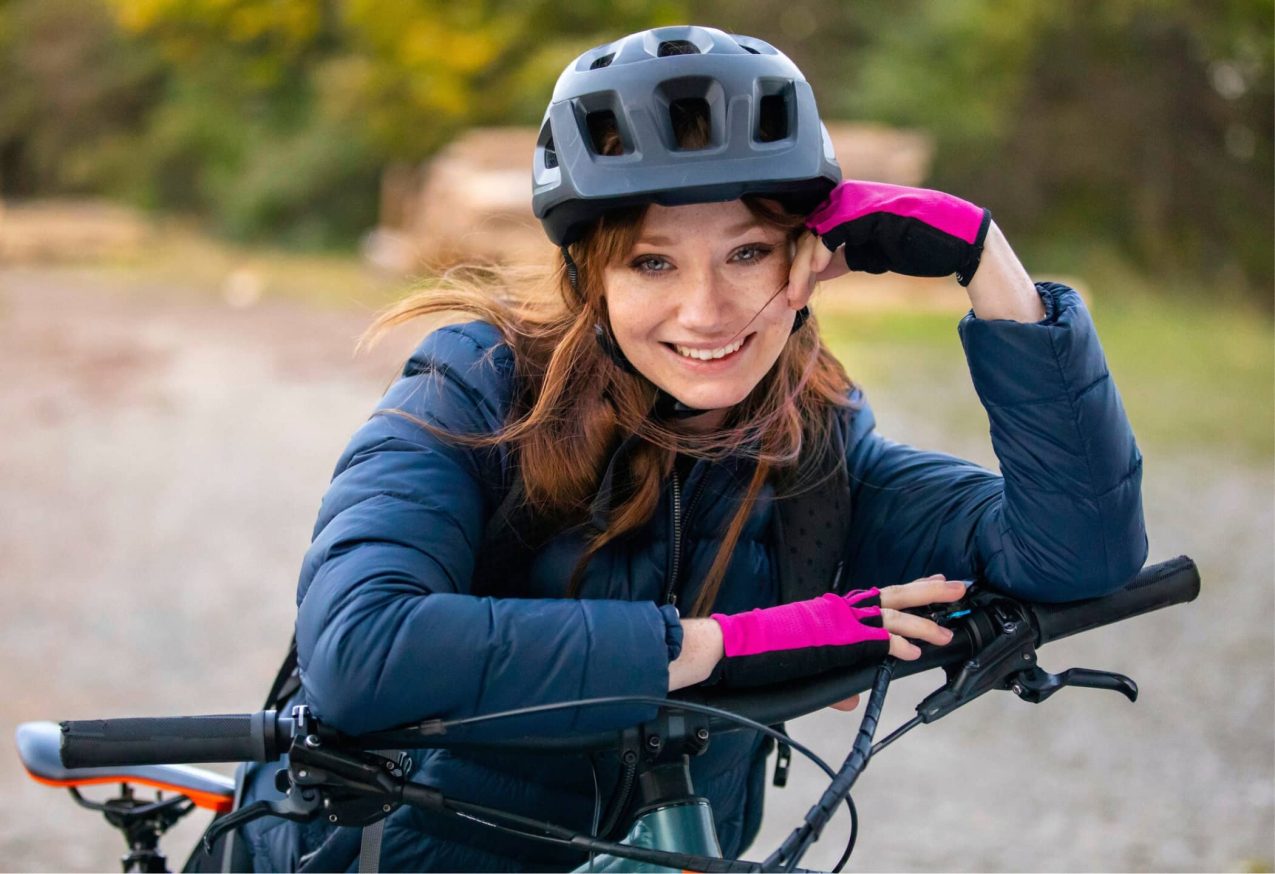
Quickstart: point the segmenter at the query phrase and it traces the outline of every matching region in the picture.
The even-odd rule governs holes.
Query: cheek
[[[647,333],[658,321],[649,300],[627,288],[622,283],[609,286],[604,298],[611,327],[617,339],[638,338]]]

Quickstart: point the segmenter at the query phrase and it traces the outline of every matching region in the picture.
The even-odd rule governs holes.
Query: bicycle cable
[[[846,801],[850,810],[851,822],[851,831],[842,855],[832,870],[832,874],[839,874],[847,863],[856,845],[858,832],[858,818],[857,809],[850,795],[846,795]]]
[[[836,777],[836,771],[814,752],[788,735],[775,729],[729,711],[709,705],[648,696],[608,696],[603,697],[537,705],[452,720],[431,720],[415,726],[427,735],[444,734],[452,729],[466,727],[497,720],[577,708],[624,704],[647,704],[658,707],[684,710],[722,718],[752,729],[776,740],[784,742],[816,764],[829,778]],[[395,730],[393,734],[401,738],[402,730]],[[375,737],[375,733],[363,738]]]
[[[785,743],[817,765],[829,778],[835,780],[838,775],[825,760],[786,733],[726,710],[708,705],[647,696],[609,696],[598,698],[535,705],[453,720],[430,720],[415,727],[427,735],[445,734],[451,729],[467,727],[498,720],[575,708],[640,703],[671,709],[682,709],[728,720]],[[448,809],[452,813],[500,831],[559,845],[579,847],[579,842],[543,833],[534,833],[484,819],[479,814],[502,816],[543,829],[548,823],[539,823],[499,811],[474,805],[465,805],[470,810]],[[843,796],[851,817],[851,832],[847,848],[838,864],[837,871],[846,863],[857,839],[858,825],[857,810],[848,792]],[[628,850],[634,848],[593,839],[587,842],[591,848],[591,855],[599,848],[618,856],[615,849]],[[719,868],[715,870],[763,870],[757,863],[745,863],[739,868]],[[646,860],[666,865],[677,853],[658,859],[651,857]],[[595,794],[595,813],[599,796]],[[656,854],[666,851],[645,851]],[[711,870],[702,866],[696,870]],[[789,866],[788,871],[798,870]]]
[[[597,838],[600,823],[602,802],[596,762],[591,754],[587,758],[589,762],[594,794],[594,805],[590,831],[591,837]],[[589,858],[588,871],[592,872],[596,854],[591,850]]]

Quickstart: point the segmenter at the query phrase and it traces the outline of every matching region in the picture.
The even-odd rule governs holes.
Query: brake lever
[[[1001,617],[999,635],[959,666],[948,669],[948,682],[918,704],[916,709],[921,722],[929,724],[989,691],[1009,688],[1008,678],[1036,666],[1033,629],[1026,620]]]
[[[1061,688],[1068,686],[1113,690],[1121,693],[1131,702],[1136,702],[1138,695],[1138,686],[1132,678],[1118,673],[1080,668],[1073,668],[1054,675],[1037,666],[1016,676],[1010,688],[1021,700],[1039,704]]]
[[[203,845],[206,852],[211,854],[215,843],[222,835],[247,823],[266,816],[278,817],[297,822],[306,822],[314,818],[321,807],[320,793],[312,788],[301,791],[289,792],[284,799],[277,801],[259,801],[216,819],[209,825],[204,834]]]
[[[990,600],[985,608],[996,635],[960,666],[947,668],[948,682],[917,705],[918,718],[927,725],[989,691],[1000,689],[1012,691],[1022,700],[1032,703],[1040,703],[1065,686],[1105,689],[1119,692],[1132,702],[1137,700],[1138,690],[1135,681],[1125,675],[1076,667],[1055,675],[1038,667],[1035,647],[1035,628],[1020,611],[1012,610],[1007,602]],[[972,641],[979,641],[974,628],[968,625]]]

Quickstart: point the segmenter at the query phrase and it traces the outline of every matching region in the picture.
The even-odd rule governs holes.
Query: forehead
[[[676,240],[698,239],[738,235],[754,227],[763,228],[769,227],[758,221],[741,199],[723,202],[670,206],[654,204],[647,209],[642,222],[639,239],[655,236]]]

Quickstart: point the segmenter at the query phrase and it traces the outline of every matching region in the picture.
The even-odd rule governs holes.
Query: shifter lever
[[[1073,668],[1053,675],[1037,666],[1023,671],[1013,678],[1010,688],[1020,699],[1033,703],[1040,703],[1065,686],[1083,687],[1118,691],[1132,702],[1136,702],[1138,694],[1137,683],[1129,677],[1118,673],[1080,668]]]

